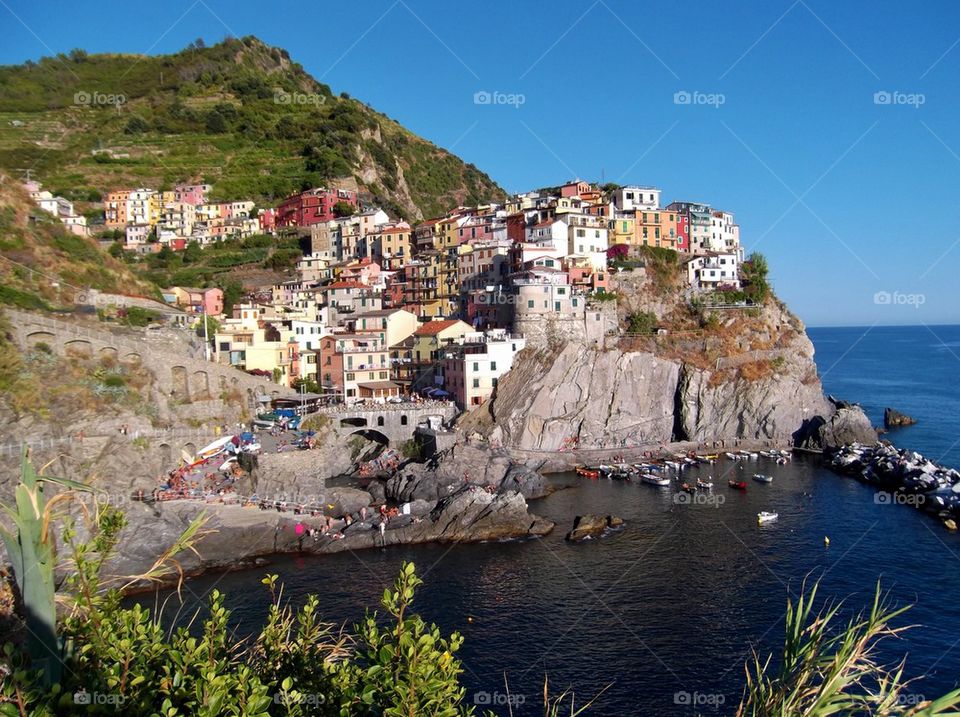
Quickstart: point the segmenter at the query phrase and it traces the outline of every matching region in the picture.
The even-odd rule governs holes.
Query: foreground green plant
[[[14,491],[15,507],[3,505],[16,530],[0,529],[5,547],[13,568],[17,587],[24,607],[28,651],[35,667],[39,668],[48,682],[56,682],[60,677],[61,647],[57,636],[54,573],[56,557],[54,540],[51,534],[51,518],[56,504],[67,498],[68,493],[56,496],[48,504],[44,491],[44,483],[57,484],[73,490],[90,490],[86,486],[66,479],[37,475],[25,448],[22,455],[20,482]]]
[[[906,690],[911,682],[903,679],[904,660],[891,669],[878,662],[876,652],[878,642],[885,638],[898,636],[909,627],[893,627],[890,623],[910,607],[893,608],[878,584],[871,608],[835,629],[842,605],[834,602],[814,613],[814,605],[819,584],[815,583],[808,592],[805,588],[795,604],[788,600],[784,647],[779,671],[771,672],[771,655],[762,661],[757,654],[746,666],[746,687],[737,715],[756,717],[788,716],[793,717],[825,717],[829,715],[927,716],[960,714],[953,710],[960,702],[960,690],[954,690],[938,699],[912,704]]]

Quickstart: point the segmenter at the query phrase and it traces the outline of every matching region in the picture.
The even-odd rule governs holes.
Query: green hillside
[[[47,310],[70,306],[76,298],[77,290],[91,288],[110,293],[128,294],[156,298],[160,297],[158,288],[147,280],[138,277],[129,266],[101,249],[96,240],[73,235],[64,228],[60,221],[33,205],[26,193],[14,179],[0,177],[0,305],[10,305],[25,309]]]
[[[392,120],[345,94],[335,97],[328,86],[315,81],[282,49],[269,47],[254,37],[227,40],[212,47],[191,47],[170,56],[88,55],[81,50],[16,66],[0,67],[0,167],[18,176],[28,170],[50,190],[80,202],[97,200],[106,189],[142,185],[164,189],[179,181],[194,180],[214,184],[213,199],[251,198],[265,206],[300,188],[325,184],[358,189],[366,199],[410,220],[436,215],[455,205],[501,199],[505,193],[487,175],[448,152],[412,134]]]

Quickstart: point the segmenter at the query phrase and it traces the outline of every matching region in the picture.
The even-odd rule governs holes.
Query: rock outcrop
[[[185,552],[175,557],[186,574],[216,568],[235,568],[252,566],[257,559],[277,553],[292,552],[330,553],[396,544],[410,544],[430,542],[469,542],[526,538],[544,535],[554,529],[552,522],[529,513],[525,499],[518,493],[492,493],[477,487],[462,487],[437,503],[413,502],[409,515],[398,515],[389,521],[382,537],[376,520],[357,521],[337,534],[319,534],[325,519],[232,506],[214,505],[207,507],[209,533],[197,543],[197,553]],[[150,567],[159,553],[176,539],[199,510],[195,503],[174,502],[152,506],[137,504],[127,511],[129,523],[120,537],[123,548],[109,565],[107,572],[118,575],[136,575]],[[298,522],[305,530],[297,531]]]
[[[680,336],[661,342],[653,338],[638,345],[625,341],[608,341],[606,348],[573,343],[519,353],[511,371],[501,379],[493,399],[460,422],[464,429],[481,433],[493,444],[519,452],[551,453],[580,449],[654,448],[668,443],[742,440],[819,447],[840,445],[854,437],[864,442],[876,436],[859,407],[843,409],[825,398],[813,359],[814,349],[800,322],[775,300],[757,318],[730,319],[731,325],[687,339]]]
[[[912,425],[916,423],[916,419],[905,414],[899,412],[892,408],[888,407],[884,409],[884,427],[889,429],[890,428]]]
[[[612,530],[623,528],[623,520],[617,516],[610,515],[604,516],[589,514],[576,517],[572,529],[566,536],[566,540],[573,542],[578,542],[589,539],[600,537]]]
[[[529,465],[517,464],[503,451],[492,450],[486,445],[460,442],[437,456],[428,464],[408,464],[386,481],[384,486],[386,497],[397,502],[406,502],[418,499],[436,501],[445,498],[466,484],[488,486],[503,492],[517,491],[526,498],[539,498],[551,493],[551,485],[538,471],[542,461]],[[373,492],[377,489],[367,488]]]
[[[830,400],[834,410],[828,419],[819,414],[805,421],[794,435],[794,444],[801,448],[818,451],[831,449],[851,443],[871,443],[877,441],[877,433],[861,406]]]

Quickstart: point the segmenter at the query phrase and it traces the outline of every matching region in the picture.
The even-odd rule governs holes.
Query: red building
[[[356,193],[348,190],[332,190],[324,188],[317,188],[288,196],[279,206],[276,211],[276,227],[306,227],[326,222],[336,218],[333,209],[337,203],[342,202],[352,205],[355,210],[359,210],[359,201]]]
[[[689,229],[689,219],[687,215],[678,213],[676,217],[676,250],[682,252],[690,252]]]
[[[522,212],[517,212],[506,217],[507,233],[508,238],[515,243],[520,243],[525,241],[525,235],[527,223],[525,214]]]
[[[270,233],[276,228],[276,222],[277,210],[272,208],[268,208],[261,210],[258,216],[260,230],[264,233]]]

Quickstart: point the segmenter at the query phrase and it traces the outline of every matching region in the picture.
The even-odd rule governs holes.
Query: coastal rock
[[[892,408],[888,407],[884,409],[884,427],[888,429],[891,428],[916,424],[916,419],[905,414],[899,412]]]
[[[204,507],[195,502],[180,501],[153,505],[135,504],[127,511],[128,523],[119,538],[123,546],[107,567],[107,574],[131,576],[143,573],[153,564],[159,553],[171,545],[201,509],[207,513],[206,534],[197,542],[196,553],[187,550],[175,557],[184,573],[191,574],[215,568],[234,568],[250,566],[258,558],[276,553],[295,552],[330,553],[396,544],[413,544],[429,542],[469,542],[527,538],[545,535],[553,529],[553,522],[529,513],[525,499],[518,493],[493,493],[478,487],[463,487],[435,504],[423,515],[424,503],[415,503],[410,515],[393,517],[382,540],[376,521],[359,521],[345,528],[341,521],[333,521],[334,536],[321,534],[325,519],[234,506],[212,505]]]
[[[535,499],[547,496],[554,491],[553,486],[544,475],[526,465],[516,464],[511,466],[499,485],[499,490],[505,492],[518,492],[528,499]]]
[[[493,450],[486,444],[459,442],[449,449],[439,454],[428,464],[407,463],[397,474],[385,482],[385,492],[387,497],[397,502],[406,502],[419,499],[435,501],[445,498],[466,484],[486,486],[508,492],[517,490],[526,498],[544,497],[552,490],[549,482],[537,470],[543,461],[537,461],[531,465],[515,463],[505,452]]]
[[[874,443],[877,439],[877,433],[867,416],[860,406],[852,405],[851,407],[838,409],[827,419],[819,415],[805,421],[794,437],[796,446],[810,450],[824,451],[851,443]]]
[[[572,529],[566,536],[566,540],[573,542],[577,542],[602,536],[608,529],[622,527],[624,521],[617,516],[610,515],[606,516],[588,514],[576,517]]]

